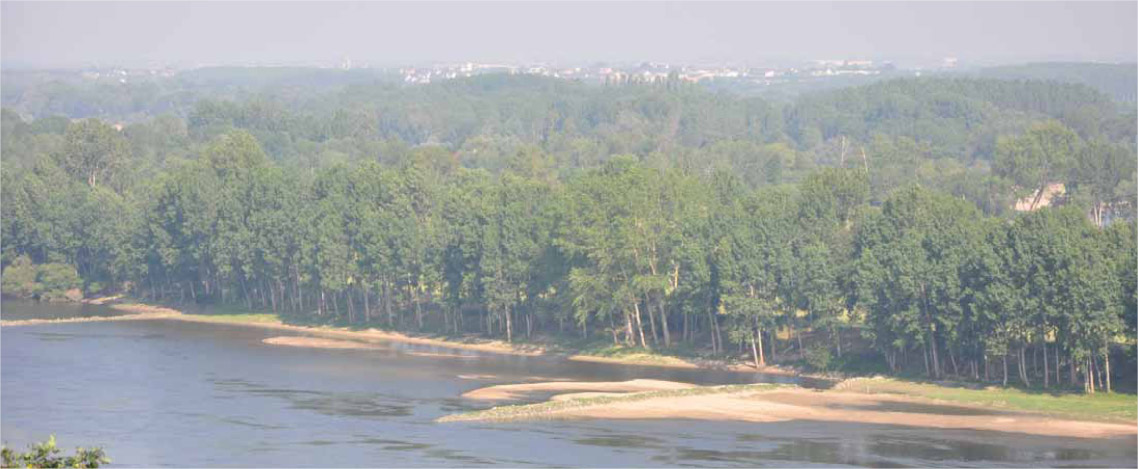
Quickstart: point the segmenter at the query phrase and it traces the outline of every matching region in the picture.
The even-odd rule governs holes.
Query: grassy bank
[[[840,382],[832,391],[854,392],[872,394],[895,394],[990,408],[1037,413],[1072,419],[1135,423],[1138,419],[1138,409],[1136,405],[1136,396],[1132,394],[1109,393],[1082,394],[1058,392],[1052,393],[1036,390],[1031,391],[1013,388],[988,387],[981,389],[937,383],[924,383],[885,378],[855,378]]]
[[[436,420],[440,422],[523,419],[549,416],[561,411],[572,410],[595,406],[640,401],[651,399],[682,397],[715,394],[723,394],[767,391],[792,386],[775,384],[746,384],[742,385],[732,385],[701,387],[685,389],[638,392],[615,396],[584,397],[557,401],[552,401],[530,404],[499,406],[484,410],[446,416]]]

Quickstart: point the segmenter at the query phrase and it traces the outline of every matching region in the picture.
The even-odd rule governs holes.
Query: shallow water
[[[541,378],[605,381],[647,378],[714,384],[788,379],[749,373],[620,366],[537,357],[502,356],[392,343],[382,350],[326,350],[266,345],[260,341],[283,332],[236,326],[156,320],[41,325],[0,328],[0,430],[7,445],[21,448],[54,432],[63,447],[102,445],[117,466],[404,466],[618,466],[622,467],[863,465],[880,467],[936,465],[1008,466],[1135,466],[1135,442],[1041,437],[990,432],[927,430],[909,427],[797,421],[770,424],[671,420],[617,421],[563,420],[492,423],[434,423],[434,418],[488,405],[459,398],[463,392],[483,386]],[[3,302],[3,318],[61,316],[83,312],[76,307]],[[925,407],[889,411],[922,413],[954,411]],[[412,355],[408,353],[447,353],[467,358]]]

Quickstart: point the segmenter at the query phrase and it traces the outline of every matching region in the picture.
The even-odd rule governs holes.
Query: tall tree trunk
[[[408,275],[408,285],[411,295],[411,299],[414,305],[417,325],[418,330],[423,330],[424,325],[422,312],[418,296],[418,288],[411,283],[410,275]]]
[[[802,342],[801,332],[799,331],[791,325],[790,332],[795,338],[797,342],[797,351],[800,357],[804,357],[804,348]]]
[[[1026,347],[1030,347],[1033,353],[1032,354],[1033,358],[1032,359],[1031,366],[1029,370],[1029,376],[1034,375],[1033,372],[1037,373],[1039,367],[1038,354],[1038,348],[1034,347],[1033,348],[1030,343]]]
[[[1027,374],[1026,349],[1026,345],[1021,345],[1019,352],[1019,372],[1021,380],[1026,387],[1030,387],[1031,385]]]
[[[1084,373],[1087,386],[1087,391],[1090,395],[1095,393],[1094,373],[1093,368],[1093,358],[1088,357],[1086,361],[1086,368]]]
[[[932,372],[930,368],[929,361],[929,347],[927,342],[924,347],[923,354],[925,371],[927,376],[932,377]]]
[[[763,339],[762,335],[763,333],[762,329],[757,329],[753,335],[752,341],[758,340],[757,341],[758,356],[757,359],[758,361],[757,366],[760,367],[765,366],[765,358],[763,348]],[[756,345],[753,341],[753,347]]]
[[[278,278],[276,282],[277,289],[270,288],[270,299],[273,313],[276,314],[278,311],[278,294],[283,288]],[[283,296],[279,301],[283,302]]]
[[[353,304],[352,297],[352,289],[350,286],[346,291],[345,295],[347,304],[347,309],[349,324],[355,324],[355,317]]]
[[[1048,355],[1046,339],[1046,335],[1044,335],[1042,343],[1043,352],[1044,384],[1044,389],[1049,388],[1050,383],[1049,372]]]
[[[670,333],[666,311],[663,299],[661,298],[657,303],[659,309],[660,319],[664,341],[665,347],[671,347],[671,342]]]
[[[384,276],[383,283],[383,297],[382,299],[383,307],[385,311],[387,324],[389,328],[395,328],[395,319],[392,304],[392,290],[390,282]]]
[[[839,329],[835,326],[831,328],[835,341],[837,348],[837,354],[838,358],[841,358],[843,354],[842,349],[841,341],[841,337]]]
[[[931,336],[930,344],[933,368],[933,372],[936,379],[940,379],[941,377],[940,362],[938,354],[938,347],[935,333],[930,324],[930,338]]]
[[[1002,386],[1006,387],[1008,378],[1007,359],[1007,355],[1006,351],[1003,355],[1003,377]]]
[[[1072,350],[1068,355],[1069,381],[1070,386],[1073,388],[1077,381],[1077,367],[1075,358]]]
[[[455,313],[457,318],[456,333],[460,335],[465,332],[464,321],[464,316],[462,307],[461,305],[456,307]]]
[[[507,342],[512,343],[512,324],[511,313],[512,307],[508,306],[505,310],[505,320],[506,328]]]
[[[370,316],[370,284],[365,284],[364,293],[364,307],[365,323],[370,324],[371,321]]]
[[[1108,343],[1107,350],[1104,354],[1105,376],[1105,388],[1107,393],[1111,393],[1112,391],[1110,371],[1109,349],[1109,345]]]
[[[532,334],[532,313],[528,309],[525,315],[526,321],[526,335],[527,339],[531,338]]]
[[[1057,387],[1061,385],[1060,362],[1060,352],[1057,338],[1053,355],[1054,355],[1054,366],[1055,382]]]
[[[643,325],[639,308],[639,301],[634,302],[634,303],[634,308],[636,329],[638,333],[639,338],[641,347],[648,349],[651,347],[646,343]]]
[[[635,335],[633,331],[633,325],[631,315],[631,313],[626,310],[624,311],[625,329],[625,341],[626,345],[631,346],[635,346]]]
[[[1100,362],[1092,356],[1092,362],[1095,376],[1097,389],[1104,389],[1104,381],[1102,373],[1102,367],[1100,366]]]
[[[717,315],[712,314],[712,331],[715,336],[716,340],[716,344],[719,350],[718,354],[723,352],[721,327],[720,329]]]
[[[646,295],[644,304],[645,304],[647,315],[649,317],[650,329],[652,334],[653,340],[653,344],[658,344],[660,340],[654,314],[652,314],[651,309],[650,298]],[[637,307],[637,314],[639,318],[640,314],[638,307]]]
[[[609,314],[608,317],[610,324],[610,330],[612,334],[613,342],[614,346],[619,345],[617,330],[613,321],[611,314]]]

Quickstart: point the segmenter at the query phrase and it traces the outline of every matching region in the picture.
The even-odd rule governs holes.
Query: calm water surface
[[[283,332],[244,327],[164,321],[121,321],[0,328],[0,430],[5,444],[21,448],[54,432],[65,449],[80,445],[103,445],[117,466],[531,466],[757,466],[856,465],[883,466],[1134,466],[1137,458],[1133,441],[1090,440],[969,431],[918,430],[910,427],[799,421],[769,424],[667,420],[623,421],[549,421],[494,423],[433,423],[436,417],[485,406],[459,397],[465,391],[492,384],[542,378],[604,381],[649,378],[711,384],[763,381],[777,378],[755,374],[580,363],[548,358],[489,355],[392,343],[378,351],[324,350],[264,345],[261,341]],[[111,314],[105,309],[6,302],[0,306],[4,319]],[[456,353],[466,358],[429,357],[413,353]]]

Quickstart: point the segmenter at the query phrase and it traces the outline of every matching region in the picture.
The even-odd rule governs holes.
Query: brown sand
[[[575,393],[560,394],[552,396],[550,400],[555,401],[564,401],[576,399],[582,399],[598,397],[615,396],[623,395],[628,393],[610,392],[579,392]]]
[[[446,358],[471,359],[478,359],[478,356],[470,355],[453,354],[447,353],[423,352],[405,352],[406,355],[429,357]]]
[[[386,347],[377,344],[373,344],[356,341],[328,339],[323,338],[296,336],[281,336],[263,339],[263,343],[274,345],[330,349],[348,349],[371,350],[385,349]]]
[[[118,295],[108,296],[96,298],[82,300],[82,303],[86,304],[101,305],[118,301],[124,297],[120,294]]]
[[[1138,425],[1066,420],[1054,417],[1018,412],[987,413],[977,411],[975,415],[949,415],[905,410],[906,403],[934,406],[939,405],[931,400],[904,396],[821,391],[791,388],[771,391],[710,394],[657,398],[623,402],[613,402],[584,407],[570,408],[554,411],[557,416],[614,419],[672,419],[681,418],[759,422],[773,422],[795,420],[896,425],[942,429],[965,429],[1020,433],[1049,436],[1097,438],[1138,435]]]
[[[595,392],[620,393],[684,389],[697,387],[691,384],[657,380],[638,379],[622,382],[585,382],[569,381],[498,385],[478,389],[462,394],[464,398],[480,400],[502,400],[519,399],[533,393],[552,392]]]

